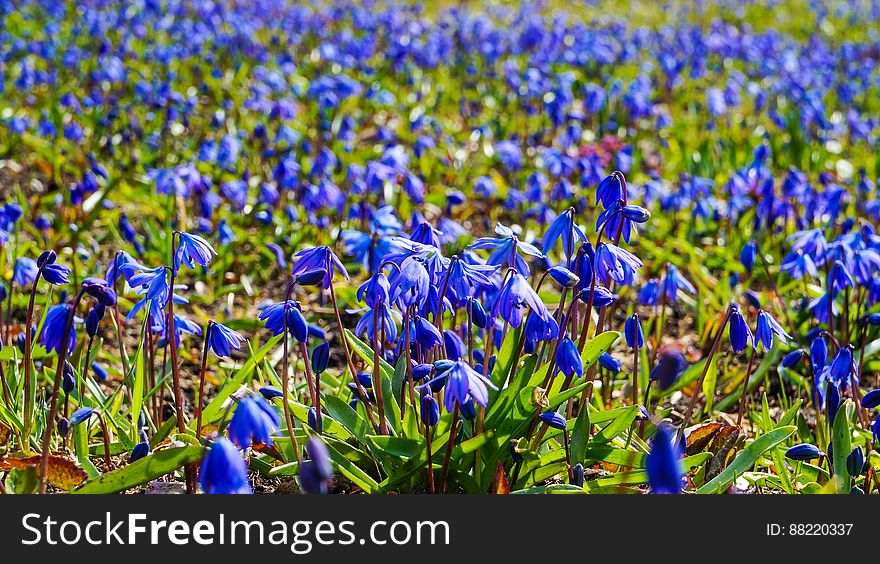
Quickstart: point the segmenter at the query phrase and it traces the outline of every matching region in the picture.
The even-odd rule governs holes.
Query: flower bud
[[[808,444],[800,444],[788,449],[785,454],[786,457],[792,460],[801,461],[806,461],[822,457],[824,454],[819,448],[814,445]]]
[[[550,427],[561,430],[566,430],[566,421],[564,417],[560,414],[556,412],[549,411],[542,413],[539,417],[539,419]]]
[[[322,373],[327,369],[329,362],[329,352],[330,350],[329,343],[325,341],[320,344],[312,351],[311,358],[313,371],[318,374]]]
[[[57,260],[57,255],[55,251],[50,249],[45,251],[40,254],[36,262],[38,267],[41,268],[46,265],[53,264]]]

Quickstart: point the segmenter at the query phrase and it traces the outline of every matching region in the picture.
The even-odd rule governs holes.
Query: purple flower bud
[[[314,348],[311,355],[312,367],[313,371],[318,374],[322,373],[326,370],[329,363],[329,358],[330,350],[329,343],[325,341]]]
[[[548,411],[543,413],[539,417],[539,419],[550,427],[561,430],[565,430],[567,425],[565,417],[557,412]]]
[[[801,461],[807,461],[824,456],[824,453],[816,446],[809,444],[800,444],[788,449],[785,454],[786,457],[792,460]]]
[[[50,265],[56,262],[57,256],[56,252],[53,250],[46,250],[40,254],[37,260],[37,266],[41,268],[46,265]]]

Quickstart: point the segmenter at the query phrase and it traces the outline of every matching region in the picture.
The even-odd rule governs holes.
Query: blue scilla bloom
[[[564,416],[554,411],[548,411],[540,414],[539,419],[548,426],[555,429],[564,430],[566,429],[566,420]]]
[[[32,284],[36,277],[39,270],[39,268],[35,260],[28,257],[20,257],[16,262],[13,268],[13,283],[22,287]]]
[[[300,483],[304,492],[312,494],[327,494],[329,482],[333,475],[333,469],[328,449],[320,439],[314,436],[309,439],[306,448],[310,459],[304,462],[299,473]]]
[[[581,229],[574,220],[574,209],[571,208],[558,215],[548,228],[543,237],[542,246],[544,253],[549,252],[561,238],[564,255],[570,258],[574,253],[576,244],[586,241],[586,237]]]
[[[447,294],[453,297],[455,302],[460,303],[466,299],[473,296],[478,289],[485,287],[490,287],[494,285],[491,277],[499,266],[488,264],[471,264],[461,259],[454,259],[449,265],[447,285]]]
[[[120,251],[110,261],[104,279],[109,284],[113,284],[118,280],[120,276],[124,276],[127,281],[137,272],[147,270],[147,268],[139,263],[127,251]]]
[[[850,476],[857,476],[861,475],[865,467],[865,456],[864,451],[861,446],[854,447],[847,457],[846,461],[847,471]]]
[[[390,295],[390,284],[386,276],[383,272],[378,272],[358,287],[357,294],[358,301],[364,302],[371,308],[376,307],[376,304],[388,302]]]
[[[42,268],[42,276],[45,280],[54,285],[63,285],[69,283],[70,268],[65,265],[55,263],[50,264],[45,264]]]
[[[420,413],[422,424],[432,427],[436,425],[439,421],[440,415],[439,407],[433,396],[430,392],[430,388],[426,387],[421,387],[420,408]]]
[[[606,209],[611,207],[615,203],[623,199],[623,187],[619,174],[611,174],[603,179],[597,187],[595,203],[601,202]]]
[[[638,300],[641,305],[645,305],[652,306],[657,305],[660,292],[660,285],[658,280],[654,278],[647,281],[643,287],[639,291],[638,296]]]
[[[296,340],[300,342],[306,342],[308,335],[308,324],[298,307],[296,303],[291,300],[273,304],[265,308],[257,318],[265,322],[265,327],[271,331],[275,335],[280,335],[284,332],[285,314],[287,317],[287,328],[289,333],[293,335]]]
[[[655,366],[651,369],[650,378],[653,381],[657,381],[660,389],[664,390],[672,386],[687,368],[688,364],[683,351],[678,347],[673,345],[659,349]]]
[[[826,382],[826,392],[824,397],[826,413],[830,423],[832,426],[835,419],[841,403],[840,388],[825,377],[821,377],[819,386],[822,382]]]
[[[744,295],[745,298],[748,303],[748,305],[756,309],[762,309],[762,305],[759,296],[752,290],[747,290]]]
[[[597,278],[606,284],[611,280],[624,285],[630,285],[635,281],[638,271],[643,265],[642,261],[631,253],[615,245],[603,242],[597,247],[595,255],[595,266]]]
[[[457,360],[467,356],[467,348],[460,336],[454,330],[445,330],[443,334],[443,340],[447,358],[450,360]]]
[[[476,405],[471,397],[466,403],[460,404],[460,409],[459,413],[463,419],[468,421],[472,421],[477,417],[477,412]]]
[[[861,400],[861,407],[868,409],[872,409],[880,406],[880,389],[876,389],[869,392],[864,395]]]
[[[818,271],[816,265],[811,257],[807,254],[799,250],[793,251],[786,255],[780,265],[780,272],[786,272],[795,279],[800,279],[807,275],[817,279]]]
[[[743,350],[748,346],[753,345],[753,338],[752,333],[747,323],[738,308],[734,308],[730,316],[729,323],[729,331],[730,341],[733,348],[734,352],[739,352]]]
[[[644,345],[644,334],[637,314],[634,314],[627,318],[624,328],[624,333],[627,344],[630,348],[637,348],[641,349]]]
[[[813,373],[817,373],[827,364],[828,348],[826,341],[822,336],[817,336],[812,342],[810,346],[810,357]]]
[[[292,275],[296,275],[313,270],[322,269],[325,271],[323,286],[326,289],[330,287],[334,273],[334,271],[339,273],[348,281],[349,275],[339,258],[335,255],[329,246],[320,246],[301,250],[295,256],[294,265],[292,269]]]
[[[392,342],[396,340],[398,331],[397,329],[396,320],[399,316],[398,312],[390,307],[387,303],[382,302],[378,304],[378,317],[379,327],[374,327],[374,309],[368,309],[359,320],[355,328],[355,335],[361,335],[366,334],[371,341],[375,335],[381,334],[383,330],[388,341]]]
[[[252,440],[257,443],[272,444],[272,434],[278,431],[279,420],[276,412],[266,401],[262,396],[254,395],[248,395],[240,400],[230,421],[228,429],[229,438],[240,448],[245,449],[251,445]]]
[[[578,285],[580,278],[575,274],[563,266],[557,266],[550,267],[547,272],[551,278],[552,278],[564,288],[573,288]]]
[[[684,474],[684,469],[681,459],[681,448],[676,439],[675,433],[668,425],[661,423],[657,428],[651,444],[651,449],[645,460],[645,466],[651,491],[655,494],[679,494],[682,490],[682,481]]]
[[[568,379],[574,376],[583,377],[583,363],[577,345],[569,338],[565,336],[560,343],[557,352],[556,361],[559,369]]]
[[[619,373],[621,369],[621,363],[616,359],[608,352],[603,352],[600,356],[598,360],[599,364],[607,370],[615,374]]]
[[[116,303],[117,297],[115,292],[103,278],[97,277],[88,277],[82,281],[81,286],[85,293],[93,297],[102,305],[106,307],[113,307]]]
[[[485,310],[480,301],[473,299],[470,302],[471,308],[470,312],[473,325],[481,329],[488,329],[488,318]]]
[[[751,273],[757,256],[757,244],[753,241],[749,241],[744,246],[740,254],[740,261],[747,272]]]
[[[219,323],[212,323],[208,333],[208,344],[211,350],[219,357],[230,357],[232,350],[240,350],[244,338],[237,332]]]
[[[130,455],[129,460],[130,463],[135,462],[140,459],[145,457],[149,454],[151,449],[149,443],[145,441],[141,441],[134,447]]]
[[[274,386],[264,386],[259,388],[259,392],[265,399],[270,400],[283,396],[283,392],[278,388]]]
[[[880,416],[874,422],[872,426],[873,437],[875,444],[880,442]]]
[[[799,348],[785,355],[785,356],[781,362],[782,366],[789,369],[794,368],[804,357],[806,352],[803,348]]]
[[[321,343],[312,350],[311,357],[312,368],[314,372],[319,374],[325,372],[329,364],[330,348],[329,343],[325,341]]]
[[[145,290],[145,299],[161,305],[163,308],[169,297],[170,289],[165,267],[158,267],[133,274],[128,280],[129,285],[133,288],[141,288]],[[127,268],[134,268],[130,265],[126,265]]]
[[[416,342],[426,349],[431,349],[440,344],[443,340],[443,336],[437,328],[425,318],[420,316],[416,316],[412,323],[414,336]]]
[[[559,326],[555,319],[550,315],[546,320],[537,315],[529,315],[525,323],[524,328],[525,346],[527,351],[534,351],[535,345],[542,341],[547,341],[558,338],[559,332]]]
[[[520,273],[516,272],[509,276],[496,297],[492,314],[493,318],[499,316],[515,328],[519,328],[522,323],[524,311],[527,307],[531,309],[534,315],[538,315],[541,319],[546,320],[550,317],[549,312],[539,296],[531,287],[526,279]]]
[[[199,473],[201,489],[207,494],[249,494],[253,493],[248,479],[247,468],[241,454],[229,440],[221,437],[213,442],[201,465]]]
[[[86,318],[85,326],[87,335],[92,338],[97,334],[99,324],[104,315],[105,309],[100,303],[90,310]]]
[[[413,257],[409,257],[403,261],[398,272],[395,273],[390,281],[390,293],[392,300],[399,303],[402,308],[419,305],[427,299],[431,285],[431,276],[421,261]]]
[[[818,458],[824,456],[824,454],[817,446],[810,444],[799,444],[788,449],[785,454],[786,457],[792,460],[799,461],[806,461]]]
[[[618,296],[602,285],[596,285],[591,288],[585,288],[580,292],[578,296],[580,300],[586,303],[589,303],[591,294],[593,301],[593,306],[599,308],[609,306],[617,300]]]
[[[296,283],[300,286],[316,286],[322,283],[326,273],[324,269],[319,268],[301,273],[296,276]]]
[[[840,348],[831,363],[829,375],[830,381],[842,389],[846,389],[849,383],[851,374],[853,373],[853,349],[849,346]]]
[[[454,409],[455,403],[463,404],[471,398],[479,405],[485,407],[488,402],[488,387],[496,388],[489,380],[469,366],[465,361],[459,359],[453,362],[450,368],[439,377],[445,379],[444,391],[445,407],[450,412]]]
[[[71,415],[70,420],[71,425],[76,426],[90,418],[94,413],[94,409],[87,407],[83,407],[78,409]]]
[[[68,318],[73,307],[65,303],[61,303],[50,307],[47,312],[44,322],[39,335],[40,342],[47,351],[54,351],[59,355],[61,352],[62,342]],[[75,346],[76,340],[76,332],[72,325],[67,343],[68,353],[72,352]]]
[[[671,304],[677,302],[677,297],[679,290],[686,292],[692,295],[696,295],[696,289],[680,272],[674,265],[667,263],[666,268],[666,274],[661,283],[662,292],[664,293],[666,298]]]
[[[211,245],[203,238],[199,236],[180,231],[178,234],[178,246],[174,258],[174,272],[179,271],[181,264],[185,264],[192,269],[195,264],[206,267],[217,253]]]
[[[856,283],[843,262],[836,260],[833,265],[830,272],[831,288],[831,292],[834,296],[843,289],[853,287]]]
[[[774,340],[774,335],[781,341],[783,345],[786,345],[791,337],[780,325],[774,318],[761,309],[758,314],[755,336],[756,345],[761,342],[768,351],[772,348]]]
[[[511,228],[497,223],[495,229],[495,233],[500,236],[496,238],[488,237],[482,237],[469,246],[470,249],[491,249],[492,252],[487,260],[487,264],[495,266],[506,265],[511,268],[515,268],[520,275],[529,276],[530,272],[527,263],[520,253],[537,258],[544,258],[543,253],[531,244],[518,239]]]

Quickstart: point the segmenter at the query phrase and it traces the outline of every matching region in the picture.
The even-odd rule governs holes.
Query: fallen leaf
[[[509,494],[510,492],[509,484],[503,468],[500,462],[496,462],[496,468],[493,482],[492,491],[493,494],[498,494],[502,495]]]
[[[65,490],[70,490],[84,483],[88,476],[87,472],[70,459],[60,456],[50,455],[48,462],[48,483],[54,487]],[[4,457],[0,459],[0,472],[13,469],[23,470],[29,467],[39,468],[41,456],[36,455],[24,458]]]
[[[699,426],[692,430],[688,435],[686,439],[686,453],[689,457],[702,451],[707,447],[714,437],[723,426],[721,422],[711,422]]]

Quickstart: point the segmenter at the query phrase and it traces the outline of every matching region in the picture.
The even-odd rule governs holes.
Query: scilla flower
[[[243,449],[249,448],[251,441],[264,444],[272,444],[272,434],[278,431],[279,420],[276,411],[261,396],[249,395],[239,401],[228,427],[229,436],[236,445]]]
[[[202,462],[199,473],[201,489],[207,494],[253,494],[248,478],[247,469],[245,462],[240,453],[230,441],[221,437],[214,441]]]
[[[566,421],[565,417],[558,413],[553,411],[542,412],[539,418],[540,420],[551,428],[562,430],[566,430]]]
[[[757,256],[757,244],[753,241],[748,241],[740,253],[740,261],[747,273],[751,273]]]
[[[668,425],[660,423],[651,444],[651,449],[646,458],[645,465],[651,490],[655,494],[679,494],[682,490],[682,479],[684,475],[684,470],[681,458],[681,448],[677,443],[675,433]]]
[[[319,374],[324,372],[328,368],[330,351],[329,343],[325,341],[321,343],[312,351],[311,356],[312,368],[314,372]]]
[[[556,359],[558,368],[567,378],[572,378],[575,374],[578,378],[583,376],[583,363],[577,346],[569,337],[563,338],[558,347]]]
[[[47,351],[54,351],[60,354],[66,326],[68,318],[71,312],[71,306],[65,303],[52,306],[49,308],[39,335],[40,342]],[[67,343],[68,352],[72,352],[76,343],[76,331],[72,326]]]
[[[322,268],[325,274],[323,280],[323,287],[326,289],[330,287],[334,272],[338,272],[348,281],[349,275],[339,258],[335,255],[329,246],[322,246],[300,250],[295,256],[295,260],[291,274],[295,276],[310,271]]]
[[[201,266],[207,266],[213,257],[217,255],[216,251],[213,248],[204,238],[181,231],[178,234],[178,246],[174,258],[174,268],[175,272],[179,271],[181,264],[185,264],[192,269],[196,263]]]
[[[64,265],[54,263],[46,264],[42,267],[42,276],[45,280],[54,285],[63,285],[69,283],[70,268]]]
[[[326,494],[328,490],[328,485],[333,474],[333,470],[328,450],[322,441],[316,437],[311,437],[306,446],[307,451],[310,459],[304,462],[299,473],[300,483],[304,492],[312,494]]]
[[[729,330],[730,340],[734,352],[740,352],[753,343],[753,337],[749,327],[738,308],[734,308],[730,316],[729,324],[730,326]]]
[[[209,331],[209,347],[218,357],[229,357],[232,350],[240,350],[244,338],[237,332],[219,323],[213,322]]]
[[[779,338],[783,345],[786,345],[791,337],[779,324],[779,323],[763,310],[759,310],[755,337],[756,345],[761,342],[768,351],[772,348],[774,340],[774,335]]]
[[[462,360],[455,360],[449,369],[444,372],[441,377],[446,379],[444,387],[445,408],[451,412],[454,408],[456,402],[462,404],[472,397],[478,405],[485,407],[488,402],[488,391],[487,386],[495,388],[490,381],[481,374],[477,372]]]
[[[786,457],[792,460],[801,461],[805,461],[810,460],[824,456],[824,453],[816,446],[809,444],[800,444],[788,449],[785,454]]]
[[[420,408],[420,412],[421,420],[424,425],[432,427],[438,423],[440,415],[439,407],[428,387],[421,387]]]
[[[519,328],[522,322],[525,308],[528,307],[543,320],[547,319],[550,315],[546,307],[538,295],[531,287],[526,279],[520,273],[513,273],[509,277],[496,298],[492,314],[493,318],[499,316],[515,328]]]
[[[271,331],[275,335],[279,335],[284,332],[285,314],[287,317],[287,329],[294,337],[298,342],[306,342],[308,335],[308,324],[294,301],[289,300],[285,302],[272,304],[264,309],[257,318],[265,322],[265,327]]]
[[[628,346],[632,348],[637,348],[641,349],[644,345],[644,334],[637,314],[634,314],[625,321],[624,332],[625,338]]]

